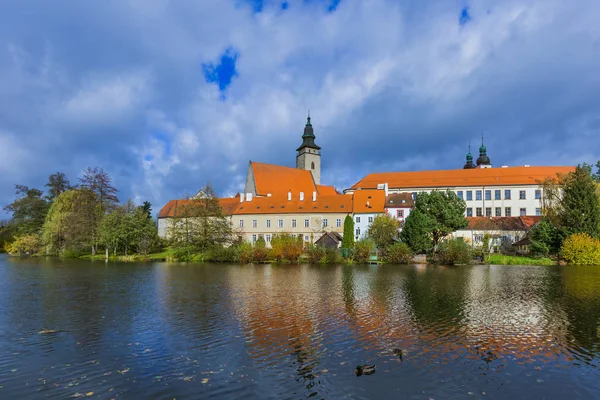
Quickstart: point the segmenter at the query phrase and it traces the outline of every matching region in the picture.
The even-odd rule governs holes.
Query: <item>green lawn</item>
[[[537,258],[518,256],[510,256],[499,254],[490,254],[490,264],[505,265],[554,265],[557,263],[553,260],[548,258]]]

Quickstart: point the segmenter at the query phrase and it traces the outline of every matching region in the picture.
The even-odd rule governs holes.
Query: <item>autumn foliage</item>
[[[562,256],[569,264],[582,265],[600,265],[600,240],[593,238],[586,233],[576,233],[571,235],[564,240],[561,252]]]

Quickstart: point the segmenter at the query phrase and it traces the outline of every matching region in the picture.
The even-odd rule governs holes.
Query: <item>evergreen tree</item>
[[[404,226],[400,234],[400,239],[410,247],[415,253],[420,254],[425,253],[433,247],[433,242],[431,236],[432,227],[434,224],[433,218],[425,214],[418,209],[414,209],[405,220]]]
[[[152,206],[150,202],[148,201],[144,201],[141,207],[140,205],[140,208],[147,214],[148,218],[152,218],[152,213],[151,215],[152,207]]]
[[[51,202],[62,193],[71,188],[69,181],[64,173],[58,172],[49,176],[48,181],[45,186],[48,188],[48,195],[45,197]]]
[[[591,167],[585,165],[583,166],[578,166],[575,171],[569,174],[566,178],[564,182],[561,208],[559,214],[561,229],[561,234],[563,238],[575,233],[585,232],[594,238],[600,238],[600,201],[596,192],[598,187],[591,174]]]
[[[346,215],[344,222],[344,228],[342,244],[342,248],[348,249],[352,249],[354,246],[354,221],[351,215]]]
[[[544,217],[531,231],[529,235],[531,242],[531,251],[534,255],[546,257],[550,254],[556,254],[560,249],[561,243],[559,234],[557,229],[548,218]]]

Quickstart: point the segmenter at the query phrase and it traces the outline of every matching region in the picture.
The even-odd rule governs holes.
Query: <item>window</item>
[[[291,224],[292,228],[296,228],[297,224],[295,219],[292,219]]]
[[[463,191],[457,191],[457,194],[458,198],[462,200],[463,198]]]
[[[270,220],[266,220],[266,227],[269,228],[271,227],[271,224]]]
[[[518,236],[517,234],[515,237],[515,242],[518,242],[520,238],[519,234]]]
[[[271,236],[270,234],[266,234],[265,237],[266,242],[269,243],[271,242]]]
[[[404,216],[404,210],[397,210],[397,218],[403,218]]]
[[[314,162],[311,162],[311,169],[314,170],[315,168],[315,166]]]
[[[520,208],[520,216],[526,216],[526,208]]]
[[[467,217],[471,217],[473,216],[473,212],[472,208],[468,208],[466,209]]]
[[[252,223],[252,227],[255,228],[257,227],[257,220],[253,220]]]
[[[476,216],[483,216],[482,208],[481,207],[477,207],[476,210]]]
[[[309,219],[305,219],[304,222],[304,227],[307,228],[310,226]]]
[[[416,200],[417,196],[417,192],[412,192],[412,199],[415,200]]]
[[[323,219],[322,222],[323,229],[324,228],[328,226],[328,221],[327,219]]]
[[[473,237],[474,242],[477,243],[481,243],[483,239],[483,234],[475,234]]]
[[[359,223],[360,223],[360,217],[356,217],[356,222]]]
[[[336,227],[339,227],[337,228],[341,227],[341,223],[342,223],[341,219],[336,219]]]
[[[541,191],[542,190],[539,189],[535,190],[535,199],[541,199]]]
[[[244,220],[240,220],[239,223],[239,227],[242,228],[244,227]]]
[[[360,236],[360,228],[356,228],[356,236]]]
[[[501,207],[496,207],[495,210],[495,215],[496,217],[500,217],[501,215]]]
[[[509,189],[507,190],[505,190],[504,196],[505,200],[510,200],[511,198],[511,190]]]
[[[505,215],[506,217],[510,217],[511,215],[511,207],[505,207]]]
[[[536,216],[541,216],[541,208],[536,208]]]
[[[256,243],[257,239],[257,235],[256,234],[252,234],[252,242],[255,243]]]
[[[476,200],[482,200],[482,192],[481,190],[477,190],[476,193]]]
[[[471,201],[472,199],[472,191],[468,191],[466,192],[467,196],[467,201]]]
[[[495,190],[495,200],[501,200],[501,190]]]
[[[519,199],[521,200],[525,200],[526,198],[526,192],[525,190],[521,190],[520,192],[519,190]]]
[[[373,222],[373,217],[371,216],[368,217],[368,222],[371,223]]]
[[[485,200],[491,200],[491,190],[486,190],[485,193]]]
[[[491,217],[492,215],[492,208],[490,207],[486,207],[485,211],[486,217]]]
[[[278,226],[279,228],[283,228],[284,224],[284,223],[283,219],[279,219],[278,222]]]
[[[310,238],[308,235],[305,235],[304,237],[304,241],[307,242],[309,242]]]

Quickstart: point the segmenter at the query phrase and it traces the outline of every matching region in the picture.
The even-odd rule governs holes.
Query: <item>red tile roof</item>
[[[385,201],[385,208],[412,208],[414,205],[414,201],[411,193],[402,193],[398,194],[393,194],[388,196]]]
[[[354,199],[353,209],[354,213],[381,213],[385,212],[385,190],[357,190],[353,193]]]
[[[480,230],[503,231],[528,231],[543,218],[539,216],[519,216],[517,217],[468,217],[467,219],[469,224],[466,230]]]
[[[240,203],[233,214],[235,215],[258,214],[278,214],[301,213],[352,213],[352,195],[324,195],[326,196],[317,195],[316,201],[312,202],[312,194],[308,195],[305,194],[304,200],[300,202],[299,197],[295,194],[289,202],[286,196],[256,197],[251,200]]]
[[[299,192],[304,192],[306,196],[312,196],[312,191],[318,191],[310,171],[287,167],[263,163],[251,162],[256,190],[257,195],[262,196],[269,194],[273,196],[280,195],[286,195],[291,190],[295,197]]]
[[[161,210],[157,218],[163,218],[182,217],[186,216],[186,211],[191,210],[187,207],[194,204],[194,200],[190,199],[182,199],[178,200],[172,200],[167,203]],[[231,215],[235,209],[239,204],[239,197],[234,198],[220,198],[219,203],[222,209],[223,215]]]
[[[335,190],[334,186],[320,185],[316,185],[317,189],[319,195],[333,195],[340,194]]]
[[[381,183],[388,183],[389,188],[418,188],[451,187],[507,185],[526,185],[535,184],[547,178],[552,178],[559,174],[566,174],[575,170],[575,167],[565,166],[547,166],[543,167],[519,167],[446,170],[439,170],[408,172],[373,173],[368,175],[351,188],[374,189]]]

